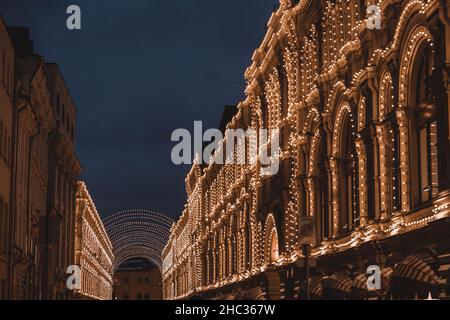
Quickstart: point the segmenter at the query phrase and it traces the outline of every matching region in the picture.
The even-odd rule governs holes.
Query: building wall
[[[21,59],[17,64],[18,91],[21,97],[16,99],[16,128],[15,153],[14,204],[13,245],[12,250],[11,279],[12,296],[17,299],[37,298],[42,294],[39,289],[41,282],[39,271],[39,219],[41,214],[45,214],[47,205],[48,173],[48,151],[49,147],[48,136],[55,125],[46,84],[46,80],[43,68],[43,60],[39,57],[29,56]]]
[[[156,268],[151,269],[153,270],[145,271],[117,271],[114,276],[114,299],[119,300],[162,300],[162,280],[160,271]]]
[[[6,298],[7,292],[9,241],[9,226],[11,219],[11,191],[12,163],[13,159],[12,152],[13,122],[13,113],[14,115],[13,102],[14,74],[14,50],[3,21],[0,17],[0,178],[0,273],[0,300]]]
[[[280,169],[275,176],[260,175],[261,164],[231,165],[212,164],[206,167],[194,165],[186,180],[188,198],[185,211],[175,226],[163,256],[164,297],[170,299],[202,294],[206,296],[253,297],[273,299],[299,297],[300,283],[304,280],[304,257],[300,245],[308,236],[315,262],[314,272],[331,277],[345,265],[352,265],[352,275],[362,271],[370,263],[387,268],[392,254],[411,255],[423,249],[436,258],[439,266],[435,271],[444,280],[450,263],[446,257],[450,251],[448,232],[449,174],[449,49],[449,5],[438,1],[377,1],[382,13],[381,30],[369,30],[364,19],[366,7],[375,1],[282,1],[270,19],[264,40],[252,57],[253,62],[246,72],[246,99],[238,105],[239,111],[228,124],[228,128],[280,130]],[[313,219],[313,236],[303,235],[302,223],[309,217]]]
[[[86,298],[104,300],[112,300],[113,281],[112,277],[113,267],[113,258],[112,246],[97,210],[85,184],[82,182],[78,182],[76,213],[75,242],[75,264],[81,267],[81,287],[77,294],[82,298]]]
[[[0,252],[0,299],[41,299],[70,298],[73,294],[66,289],[67,267],[74,264],[75,198],[78,178],[81,168],[75,154],[74,139],[74,131],[76,127],[76,111],[68,90],[56,65],[46,65],[44,59],[34,52],[28,28],[5,27],[3,20],[0,21],[1,69],[2,81],[0,87],[0,128],[2,132],[0,147],[0,198],[1,202],[0,219],[1,223]],[[61,91],[60,101],[68,107],[64,117],[59,116],[56,95]]]
[[[67,267],[74,264],[74,244],[73,240],[75,236],[76,202],[77,183],[81,168],[75,152],[74,139],[76,124],[76,109],[60,70],[56,64],[45,64],[44,68],[47,81],[52,109],[58,125],[49,137],[49,185],[48,206],[46,214],[41,220],[41,233],[46,234],[47,240],[43,242],[42,250],[46,256],[46,267],[43,271],[45,282],[45,296],[54,299],[61,299],[70,298],[71,293],[67,291],[65,278]]]

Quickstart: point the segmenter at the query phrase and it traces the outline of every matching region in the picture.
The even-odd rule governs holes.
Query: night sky
[[[172,148],[175,144],[170,141],[172,131],[178,128],[185,128],[193,132],[193,120],[203,120],[205,128],[218,127],[224,105],[238,103],[244,96],[244,71],[250,64],[252,55],[264,36],[265,26],[277,0],[72,0],[0,0],[0,13],[8,25],[30,26],[36,52],[44,56],[47,62],[59,63],[78,110],[77,153],[83,167],[82,178],[86,183],[102,217],[123,209],[150,209],[176,217],[180,215],[186,199],[184,180],[189,167],[172,165],[170,157]],[[66,8],[72,4],[80,5],[82,13],[82,31],[69,31],[66,27]]]

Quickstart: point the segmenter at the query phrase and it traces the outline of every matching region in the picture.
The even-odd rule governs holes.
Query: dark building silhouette
[[[75,201],[78,177],[81,171],[81,167],[75,153],[76,109],[58,65],[46,63],[43,57],[34,52],[28,28],[14,27],[7,28],[0,18],[0,61],[3,78],[0,93],[0,142],[1,155],[0,162],[0,219],[1,223],[0,252],[0,297],[6,299],[68,299],[73,295],[66,287],[66,269],[74,264]]]

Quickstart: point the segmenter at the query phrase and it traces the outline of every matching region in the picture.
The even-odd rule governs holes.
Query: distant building
[[[159,268],[146,260],[136,258],[124,262],[114,274],[114,286],[113,299],[118,300],[162,300],[163,296],[162,291],[162,277]]]
[[[76,206],[75,248],[75,264],[81,268],[81,288],[77,290],[75,298],[86,299],[112,300],[113,280],[112,276],[114,255],[113,257],[112,246],[100,217],[93,201],[84,182],[78,182],[78,186]]]

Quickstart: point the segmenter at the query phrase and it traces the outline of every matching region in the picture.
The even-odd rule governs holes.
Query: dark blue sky
[[[250,63],[251,56],[263,37],[266,23],[277,0],[73,0],[0,0],[0,13],[9,25],[30,26],[36,52],[45,56],[46,60],[60,65],[78,109],[77,152],[83,166],[83,176],[100,213],[104,215],[123,209],[152,209],[176,217],[181,213],[186,197],[184,179],[188,168],[173,166],[169,155],[174,144],[170,140],[172,130],[184,127],[192,131],[194,120],[204,120],[204,127],[217,127],[225,104],[235,104],[243,98],[244,82],[243,73]],[[71,4],[80,5],[82,12],[82,31],[69,31],[66,27],[66,8]]]

